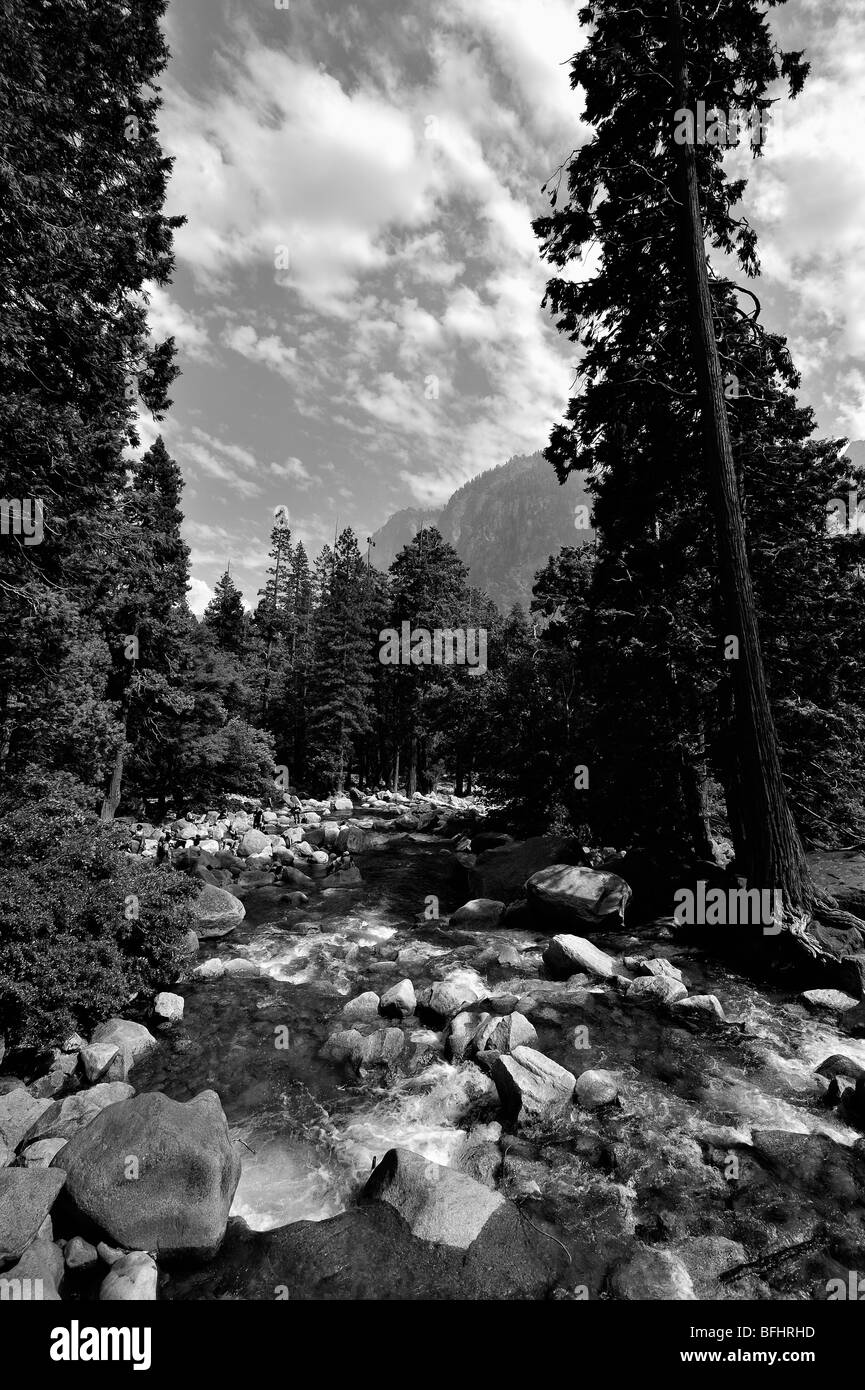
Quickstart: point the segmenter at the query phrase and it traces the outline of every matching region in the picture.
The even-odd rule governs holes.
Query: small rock
[[[687,996],[687,989],[685,985],[665,975],[650,976],[641,976],[627,984],[625,993],[629,1002],[652,1004],[657,1003],[672,1004]]]
[[[118,1044],[105,1042],[86,1045],[80,1051],[80,1062],[86,1078],[91,1083],[95,1083],[108,1071],[115,1059],[123,1057]]]
[[[239,976],[248,977],[259,976],[261,972],[260,966],[257,963],[246,958],[239,957],[228,960],[224,964],[224,974],[230,976]]]
[[[98,1263],[99,1257],[96,1248],[80,1236],[74,1236],[66,1245],[64,1249],[64,1258],[67,1269],[75,1271],[89,1269]]]
[[[103,1241],[97,1244],[96,1248],[98,1257],[105,1265],[112,1266],[124,1257],[125,1252],[121,1249],[112,1246]]]
[[[38,1141],[27,1146],[19,1155],[19,1164],[25,1168],[48,1168],[57,1154],[65,1145],[67,1141],[61,1138],[53,1138]]]
[[[695,995],[675,1001],[673,1007],[678,1011],[699,1013],[716,1017],[720,1020],[725,1020],[725,1012],[718,998],[713,995]]]
[[[613,1290],[618,1298],[628,1301],[687,1301],[696,1300],[696,1296],[688,1269],[680,1258],[668,1251],[647,1249],[636,1254],[625,1264],[616,1269],[612,1277]]]
[[[390,988],[382,995],[379,1007],[382,1014],[386,1016],[401,1017],[406,1017],[414,1013],[417,1004],[414,988],[411,980],[406,978]]]
[[[577,1078],[575,1092],[576,1102],[585,1109],[594,1109],[613,1102],[619,1094],[619,1082],[614,1073],[601,1069],[591,1069],[584,1072]]]
[[[157,1040],[145,1026],[116,1016],[101,1025],[93,1033],[92,1043],[112,1043],[117,1045],[123,1055],[125,1070],[124,1080],[135,1063],[158,1047]]]
[[[156,1301],[158,1273],[156,1262],[149,1253],[141,1251],[133,1251],[116,1261],[100,1287],[99,1296],[100,1301]]]
[[[469,1055],[490,1051],[501,1053],[512,1053],[516,1047],[523,1046],[537,1049],[539,1040],[535,1028],[522,1013],[514,1011],[505,1016],[491,1015],[475,1032],[468,1047]]]
[[[342,1017],[348,1022],[358,1021],[367,1022],[374,1021],[378,1018],[380,1001],[379,995],[372,991],[366,991],[348,1002],[342,1010]]]
[[[165,1022],[174,1022],[182,1019],[184,1011],[184,998],[177,994],[163,991],[157,994],[154,1003],[154,1013],[156,1017]]]
[[[215,957],[209,959],[196,967],[192,972],[193,978],[206,979],[218,979],[222,978],[225,972],[225,967],[221,958]]]
[[[617,963],[613,958],[586,939],[571,935],[558,935],[553,937],[543,952],[543,962],[549,973],[558,978],[566,977],[578,973],[585,972],[604,978],[611,978],[619,972]]]
[[[799,996],[802,1002],[813,1012],[823,1010],[839,1014],[857,1008],[859,1003],[857,999],[838,990],[832,989],[812,989],[804,992]]]

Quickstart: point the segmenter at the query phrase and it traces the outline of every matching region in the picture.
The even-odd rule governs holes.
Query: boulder
[[[243,871],[238,877],[236,885],[237,889],[253,889],[270,885],[274,882],[274,874],[272,868],[265,869],[257,868]]]
[[[804,992],[799,996],[804,1005],[813,1012],[823,1011],[838,1014],[842,1014],[859,1006],[859,1000],[838,990],[832,989],[811,989]]]
[[[40,1139],[61,1138],[68,1140],[79,1131],[89,1126],[106,1107],[111,1107],[126,1100],[134,1094],[134,1088],[126,1082],[103,1082],[52,1104],[27,1134],[28,1145]]]
[[[684,984],[664,975],[658,976],[643,976],[629,982],[626,988],[626,996],[629,1002],[644,1004],[673,1004],[684,999],[688,991]]]
[[[19,1086],[0,1096],[0,1138],[10,1150],[16,1149],[28,1132],[42,1115],[52,1107],[52,1101],[48,1099],[35,1099],[21,1083]]]
[[[329,1037],[322,1050],[324,1054],[334,1061],[339,1062],[351,1061],[359,1064],[363,1057],[365,1038],[357,1029],[351,1029],[339,1029]]]
[[[405,1048],[405,1036],[399,1028],[394,1027],[379,1030],[363,1039],[363,1045],[360,1061],[361,1067],[382,1065],[387,1066],[393,1065],[402,1054]]]
[[[202,940],[223,937],[235,929],[245,917],[245,907],[239,899],[225,889],[206,884],[202,890],[194,905],[198,936]]]
[[[665,975],[678,981],[683,982],[681,971],[668,960],[662,957],[624,957],[624,966],[638,976],[647,975]]]
[[[51,1138],[37,1141],[23,1149],[18,1157],[19,1164],[25,1168],[48,1168],[57,1154],[65,1145],[67,1141],[61,1138]]]
[[[325,880],[324,887],[329,890],[353,886],[363,882],[361,872],[355,864],[347,867],[334,869]]]
[[[364,836],[365,832],[358,827],[350,825],[340,827],[335,844],[335,848],[338,853],[348,852],[353,853],[361,852],[364,848]]]
[[[348,795],[333,798],[330,803],[330,809],[332,813],[343,814],[351,814],[354,809],[354,803]]]
[[[493,1016],[486,1012],[477,1013],[467,1012],[460,1012],[452,1019],[447,1038],[447,1050],[451,1060],[460,1061],[465,1057],[470,1044],[480,1027],[487,1023]]]
[[[505,907],[504,902],[494,899],[478,898],[468,902],[451,915],[449,923],[450,927],[476,927],[480,929],[494,928],[498,925]]]
[[[260,830],[249,829],[243,834],[238,847],[238,855],[243,858],[264,853],[269,847],[269,841],[267,835]]]
[[[475,897],[502,900],[506,903],[524,895],[522,890],[527,879],[552,864],[585,864],[585,853],[575,839],[546,836],[536,836],[520,842],[512,842],[480,853],[469,871],[469,888]]]
[[[342,1017],[348,1022],[358,1021],[363,1022],[369,1022],[377,1020],[379,1013],[379,1006],[380,1002],[379,995],[372,991],[367,991],[347,1002],[342,1011]]]
[[[174,1022],[182,1019],[184,1011],[184,998],[176,994],[164,991],[157,994],[154,1003],[154,1015],[163,1022]]]
[[[259,976],[261,972],[259,964],[247,958],[237,957],[224,962],[224,974],[230,976],[253,977]]]
[[[482,991],[471,982],[458,978],[450,978],[435,983],[421,992],[417,998],[418,1008],[442,1020],[449,1020],[468,1005],[476,1003],[482,998]]]
[[[511,1053],[516,1047],[523,1046],[536,1049],[539,1041],[535,1028],[522,1013],[514,1011],[502,1016],[492,1015],[477,1028],[468,1045],[468,1055],[475,1055],[487,1051],[494,1051],[500,1053]]]
[[[5,1261],[19,1259],[27,1247],[37,1236],[65,1182],[65,1174],[61,1169],[25,1168],[16,1167],[0,1169],[0,1266]]]
[[[99,1290],[99,1301],[155,1301],[157,1296],[157,1286],[158,1274],[156,1262],[147,1251],[135,1250],[123,1255],[112,1265]]]
[[[587,867],[564,864],[554,864],[532,875],[526,882],[525,889],[528,902],[544,916],[562,923],[584,924],[596,927],[610,927],[623,922],[625,909],[630,895],[630,889],[627,883],[615,873],[604,872]]]
[[[32,1096],[39,1099],[53,1099],[69,1089],[70,1080],[67,1073],[57,1068],[52,1068],[46,1075],[39,1078],[31,1084],[29,1088]]]
[[[585,972],[607,980],[621,972],[615,959],[583,937],[570,935],[557,935],[552,938],[543,952],[543,962],[549,974],[557,978],[566,978],[572,975]]]
[[[412,981],[407,977],[390,988],[381,996],[379,1007],[380,1011],[384,1016],[397,1017],[406,1017],[414,1013],[417,1001]]]
[[[677,1011],[713,1017],[725,1021],[725,1012],[718,998],[713,995],[695,995],[675,1001],[673,1007]]]
[[[28,1247],[18,1262],[1,1276],[7,1283],[13,1281],[31,1291],[29,1297],[39,1301],[60,1301],[59,1289],[64,1275],[64,1260],[62,1250],[48,1238],[37,1238]],[[28,1297],[28,1293],[21,1292],[23,1297]]]
[[[841,1054],[834,1054],[822,1062],[816,1070],[818,1074],[830,1079],[837,1077],[848,1078],[854,1082],[858,1081],[860,1077],[865,1077],[865,1067],[863,1067],[853,1059]]]
[[[614,1271],[612,1278],[613,1292],[617,1298],[627,1301],[680,1301],[697,1300],[691,1277],[683,1261],[670,1251],[646,1249],[638,1252]]]
[[[491,1066],[491,1074],[497,1088],[507,1122],[548,1121],[561,1115],[570,1104],[575,1087],[575,1079],[572,1074],[537,1050],[526,1046],[517,1046],[511,1055],[495,1057]]]
[[[505,1202],[505,1198],[465,1174],[430,1161],[408,1150],[393,1149],[388,1151],[373,1172],[363,1191],[363,1200],[385,1202],[401,1215],[416,1238],[464,1250],[477,1239],[489,1219]]]
[[[206,979],[217,979],[222,978],[225,972],[224,964],[221,958],[215,957],[204,962],[195,968],[193,972],[193,978]]]
[[[145,1026],[119,1017],[115,1017],[98,1026],[93,1035],[92,1044],[108,1044],[117,1046],[123,1057],[123,1078],[124,1080],[135,1063],[156,1049],[158,1045],[157,1040]]]
[[[576,1080],[575,1095],[576,1102],[584,1109],[594,1109],[613,1102],[619,1094],[619,1083],[615,1073],[602,1069],[589,1069],[581,1074]]]
[[[229,1209],[240,1177],[240,1157],[232,1142],[219,1098],[214,1091],[204,1091],[184,1104],[159,1093],[145,1093],[104,1109],[90,1125],[72,1138],[63,1153],[67,1197],[78,1214],[118,1245],[173,1255],[211,1257],[224,1238]],[[129,1180],[128,1166],[131,1155],[137,1160],[137,1180]]]

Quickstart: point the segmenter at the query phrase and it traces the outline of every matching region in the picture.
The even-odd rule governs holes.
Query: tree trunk
[[[396,792],[399,787],[400,755],[400,746],[397,744],[394,755],[392,792]]]
[[[406,781],[406,792],[407,796],[412,797],[417,788],[418,756],[418,739],[413,733],[410,738],[409,747],[409,763]]]
[[[737,485],[718,349],[715,335],[704,238],[697,167],[693,144],[672,144],[679,162],[686,287],[692,319],[693,347],[704,433],[704,461],[709,499],[715,522],[721,596],[729,635],[739,639],[739,656],[734,665],[735,715],[743,832],[736,846],[737,866],[751,886],[781,891],[785,914],[809,909],[815,895],[799,836],[789,808],[782,775],[778,742],[765,679],[739,493]],[[680,0],[668,0],[672,31],[673,76],[677,107],[694,110],[689,84]]]
[[[122,697],[120,727],[121,739],[116,752],[108,787],[104,796],[100,813],[100,819],[105,822],[112,822],[121,799],[123,773],[125,760],[128,719],[132,696],[131,680],[126,686]]]
[[[109,822],[113,820],[120,802],[125,754],[125,720],[123,731],[124,738],[117,750],[108,788],[103,799],[100,815],[102,821]]]

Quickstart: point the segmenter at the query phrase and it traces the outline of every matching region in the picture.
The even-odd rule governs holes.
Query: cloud
[[[263,364],[280,375],[290,379],[296,374],[297,349],[286,346],[277,335],[259,336],[250,324],[226,329],[221,337],[224,344],[250,361]]]
[[[295,481],[308,486],[312,481],[311,476],[300,459],[291,457],[281,463],[271,462],[269,466],[269,472],[279,479]]]
[[[207,583],[199,578],[194,577],[189,579],[188,588],[188,601],[190,609],[200,619],[206,607],[213,597],[213,591]]]
[[[148,323],[153,337],[161,340],[171,336],[175,337],[179,357],[201,362],[212,361],[208,332],[202,321],[194,314],[177,303],[164,287],[151,282],[147,287],[149,301],[147,309]]]

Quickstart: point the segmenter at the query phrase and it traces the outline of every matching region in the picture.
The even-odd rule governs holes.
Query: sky
[[[544,446],[574,384],[574,351],[540,306],[549,269],[539,259],[530,221],[548,207],[540,187],[572,150],[589,138],[579,93],[570,91],[567,62],[585,40],[570,0],[173,0],[164,25],[172,56],[162,82],[161,139],[175,162],[166,211],[189,219],[175,235],[176,271],[171,285],[151,288],[149,315],[154,337],[176,336],[179,369],[170,415],[160,423],[141,415],[143,447],[161,432],[184,474],[185,536],[192,549],[192,608],[200,614],[226,564],[251,604],[263,580],[274,507],[287,506],[292,530],[312,555],[349,524],[362,542],[399,507],[441,505],[458,486],[486,469]],[[785,47],[805,48],[813,71],[800,99],[781,108],[764,159],[748,163],[747,213],[759,236],[763,275],[756,287],[767,325],[787,334],[821,433],[865,436],[865,3],[861,0],[790,0],[771,20]]]

